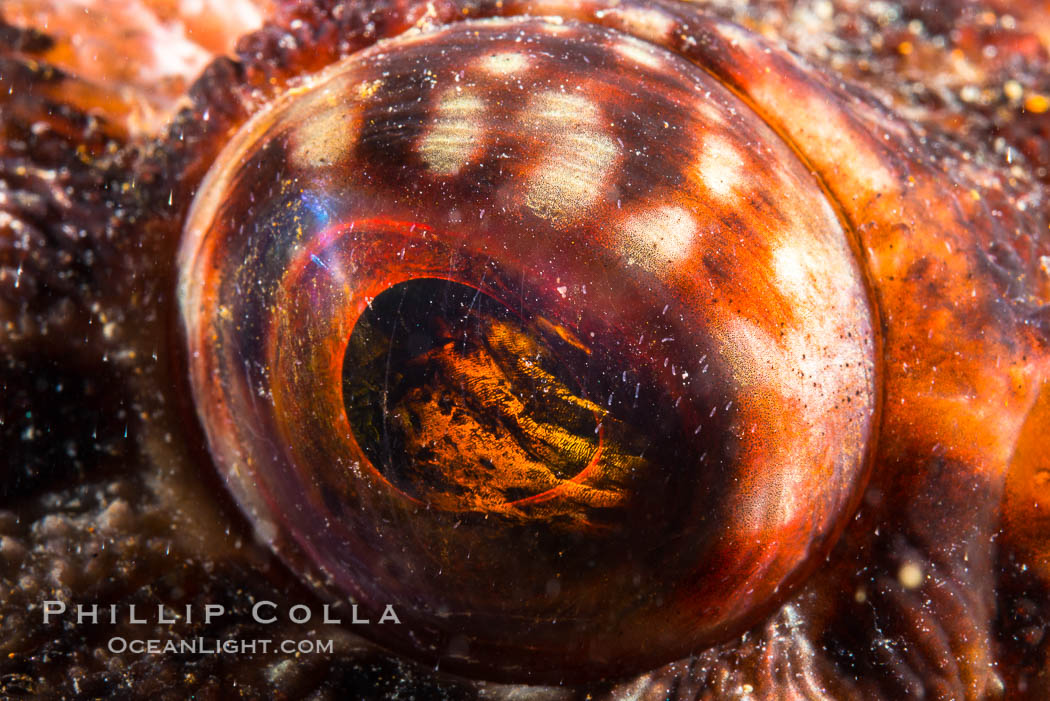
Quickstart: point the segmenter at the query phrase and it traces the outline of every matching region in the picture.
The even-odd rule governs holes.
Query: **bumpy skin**
[[[1040,506],[1050,473],[1044,438],[1050,419],[1050,256],[1046,196],[1050,158],[1045,96],[1049,90],[1047,13],[1034,4],[884,3],[867,10],[850,4],[612,4],[550,3],[309,3],[278,5],[271,25],[240,40],[235,58],[217,58],[189,90],[189,103],[157,134],[75,74],[45,34],[4,25],[0,63],[0,326],[4,511],[0,515],[3,586],[0,682],[7,695],[285,696],[534,694],[538,697],[826,698],[1044,698],[1050,691],[1045,620],[1050,614],[1047,521]],[[222,492],[193,420],[174,318],[175,249],[191,196],[231,132],[298,77],[418,22],[435,24],[499,12],[571,16],[636,34],[688,56],[732,88],[795,149],[822,182],[856,237],[881,320],[883,403],[872,474],[861,505],[824,565],[753,631],[640,677],[576,687],[514,689],[445,676],[376,650],[343,629],[277,624],[255,631],[246,612],[257,599],[296,604],[313,596],[262,547]],[[42,625],[39,604],[50,598],[103,603],[225,604],[230,614],[209,626],[186,625],[184,635],[333,638],[338,649],[332,657],[132,656],[105,651],[113,629],[65,620]],[[115,633],[165,638],[167,628],[137,625]]]

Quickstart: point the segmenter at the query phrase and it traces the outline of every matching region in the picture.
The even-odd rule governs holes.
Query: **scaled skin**
[[[699,6],[656,5],[634,12],[587,3],[545,2],[535,13],[595,19],[682,51],[732,87],[799,152],[823,182],[855,233],[883,326],[883,413],[872,476],[862,506],[822,568],[766,621],[744,636],[636,679],[609,681],[586,688],[530,689],[538,698],[629,695],[733,698],[1045,697],[1050,691],[1044,623],[1050,612],[1047,523],[1039,506],[1048,482],[1045,434],[1050,419],[1050,241],[1047,232],[1047,17],[1039,8],[987,6],[906,4],[865,10],[846,3],[711,5],[712,15],[730,17],[756,33],[702,17]],[[45,38],[8,28],[1,39],[0,184],[0,327],[5,510],[0,515],[3,587],[0,681],[6,692],[228,696],[235,689],[250,696],[393,692],[510,693],[513,689],[443,677],[375,650],[344,629],[317,627],[317,636],[336,640],[336,654],[301,657],[141,657],[105,652],[112,629],[40,622],[39,601],[52,598],[104,603],[225,603],[231,613],[212,626],[187,626],[185,635],[306,638],[311,628],[277,623],[258,634],[245,614],[255,599],[299,604],[312,596],[269,555],[222,493],[190,414],[173,320],[174,249],[195,186],[232,130],[291,81],[366,43],[415,23],[480,14],[473,5],[361,7],[350,2],[345,9],[277,9],[273,26],[240,42],[237,62],[219,58],[189,92],[191,105],[160,132],[122,119],[126,107],[108,100],[62,106],[71,82],[35,61],[50,49]],[[776,46],[779,38],[807,57],[801,61]],[[535,9],[525,2],[503,4],[504,13]],[[146,638],[142,625],[123,632]],[[147,637],[168,637],[160,626]]]

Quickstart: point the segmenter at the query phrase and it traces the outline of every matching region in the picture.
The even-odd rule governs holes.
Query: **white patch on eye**
[[[629,37],[616,42],[613,47],[619,55],[629,61],[654,70],[662,70],[665,66],[663,57],[657,53],[652,45]]]
[[[538,96],[520,116],[520,129],[551,145],[534,162],[525,185],[524,203],[537,215],[558,224],[582,217],[603,195],[605,182],[615,170],[620,158],[620,149],[603,128],[600,110],[589,100],[581,95],[547,92]]]
[[[775,445],[760,440],[749,447],[758,453],[760,464],[776,464],[776,469],[756,473],[748,478],[752,492],[776,494],[776,500],[759,500],[742,505],[741,519],[761,531],[775,524],[783,527],[798,518],[801,496],[816,473],[830,479],[836,479],[834,453],[863,444],[862,417],[857,413],[873,403],[873,398],[867,394],[853,396],[852,410],[842,406],[843,400],[860,388],[866,388],[874,371],[867,355],[871,350],[858,339],[854,342],[819,345],[814,339],[829,338],[837,341],[843,328],[855,328],[848,324],[841,329],[837,318],[810,320],[805,329],[791,328],[783,335],[768,332],[755,323],[739,317],[734,319],[719,333],[723,354],[743,394],[753,398],[765,398],[756,405],[772,404],[790,416],[789,422],[798,427],[797,431],[778,434]],[[834,445],[827,445],[819,436],[835,436]]]
[[[800,211],[791,230],[772,246],[771,267],[776,288],[798,316],[810,319],[822,319],[841,315],[847,308],[846,300],[865,296],[855,282],[855,270],[841,262],[852,259],[853,254],[837,229],[833,212],[812,203],[808,213]]]
[[[530,64],[530,58],[525,54],[518,52],[501,52],[483,58],[480,62],[480,68],[493,75],[507,77],[522,73],[528,69]]]
[[[728,106],[718,99],[710,96],[701,94],[693,104],[691,108],[696,121],[705,126],[708,133],[713,133],[720,128],[724,128],[727,118],[730,114]],[[697,149],[702,144],[698,140]]]
[[[829,212],[815,206],[779,240],[771,241],[769,265],[770,296],[783,299],[794,317],[776,330],[767,330],[757,322],[742,316],[732,317],[718,333],[725,358],[745,395],[764,398],[788,412],[799,431],[782,436],[776,445],[758,445],[756,450],[778,458],[777,476],[760,478],[776,486],[782,496],[779,515],[755,513],[756,523],[771,518],[792,519],[792,495],[803,488],[814,472],[822,469],[831,480],[835,465],[829,460],[828,445],[814,436],[835,436],[837,446],[863,446],[863,413],[872,406],[873,350],[865,294],[854,268],[846,262],[853,258],[833,219],[824,218]]]
[[[697,234],[698,225],[691,212],[679,206],[665,205],[642,211],[627,218],[620,228],[622,253],[627,259],[650,265],[672,263],[687,259]]]
[[[456,174],[482,153],[484,146],[484,115],[487,108],[483,100],[471,93],[451,90],[442,95],[435,108],[433,119],[428,129],[418,144],[417,150],[430,171],[435,174],[447,176]]]
[[[781,393],[797,398],[800,406],[805,407],[798,416],[815,424],[834,411],[835,403],[847,394],[860,368],[868,366],[867,352],[854,321],[864,317],[864,293],[854,278],[852,269],[841,270],[845,254],[807,238],[808,247],[781,245],[772,252],[772,270],[777,290],[790,304],[797,317],[796,328],[787,328],[785,334],[771,334],[749,321],[739,317],[730,324],[727,335],[730,363],[738,377],[745,385],[755,384],[781,387]],[[848,331],[853,331],[853,342],[838,342]],[[828,339],[824,344],[814,342],[820,339]]]
[[[310,169],[328,166],[340,162],[348,155],[357,137],[358,130],[353,113],[346,108],[335,106],[332,99],[333,105],[321,107],[319,112],[307,118],[289,133],[289,161],[296,167]]]
[[[785,244],[774,249],[772,255],[772,264],[777,286],[786,297],[797,300],[808,300],[812,295],[815,283],[813,276],[814,271],[812,266],[805,259],[806,253],[795,246]]]
[[[704,138],[696,167],[696,171],[702,183],[709,193],[719,198],[737,198],[745,184],[744,158],[738,149],[722,137],[709,136]]]
[[[548,91],[540,94],[537,98],[525,111],[525,117],[547,124],[574,124],[581,128],[595,128],[601,125],[601,112],[594,103],[584,96],[577,94],[554,91]]]

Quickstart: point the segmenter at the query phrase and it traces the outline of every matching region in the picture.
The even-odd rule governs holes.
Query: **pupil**
[[[496,512],[514,517],[524,505],[557,497],[569,512],[561,515],[586,519],[626,503],[631,476],[646,466],[641,441],[622,423],[584,395],[580,380],[588,371],[591,351],[568,331],[540,317],[526,320],[481,290],[454,282],[423,277],[398,284],[378,295],[357,321],[345,352],[342,375],[344,404],[355,439],[374,466],[401,491],[426,504],[448,511]]]

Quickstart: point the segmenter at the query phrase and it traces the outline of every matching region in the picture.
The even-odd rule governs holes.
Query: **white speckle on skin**
[[[455,175],[482,152],[485,140],[482,135],[484,128],[483,116],[486,110],[484,101],[469,92],[449,91],[439,101],[435,108],[433,121],[418,145],[418,152],[432,174],[441,175]]]

